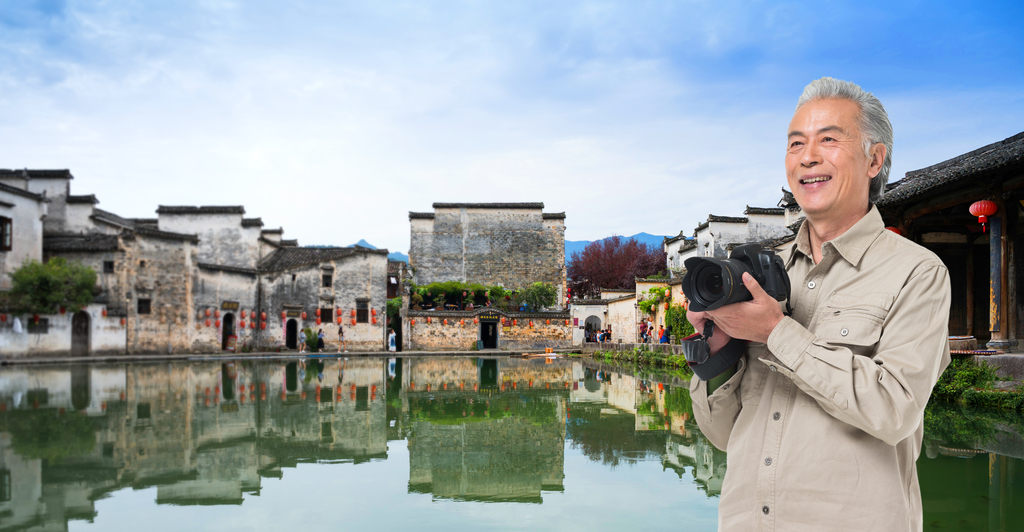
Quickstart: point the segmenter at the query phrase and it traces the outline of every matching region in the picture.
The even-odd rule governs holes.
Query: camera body
[[[763,249],[759,244],[754,243],[735,247],[727,260],[707,257],[695,257],[687,259],[684,264],[687,271],[682,284],[683,291],[689,301],[689,310],[699,312],[716,309],[729,304],[751,300],[752,296],[742,282],[742,273],[749,272],[765,291],[776,300],[781,301],[788,299],[790,294],[790,281],[782,259],[772,251]]]

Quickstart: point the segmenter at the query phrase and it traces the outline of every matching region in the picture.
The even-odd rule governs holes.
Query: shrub
[[[97,277],[94,270],[77,262],[69,262],[60,257],[55,257],[44,263],[32,259],[11,273],[13,286],[8,296],[11,310],[44,314],[54,314],[63,306],[77,311],[91,303],[98,292],[96,287]]]
[[[996,378],[995,369],[984,363],[977,363],[969,359],[954,359],[940,377],[933,390],[933,396],[941,400],[952,401],[960,400],[966,390],[977,388],[989,388]]]

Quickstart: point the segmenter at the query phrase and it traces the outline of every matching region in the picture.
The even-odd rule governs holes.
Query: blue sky
[[[430,211],[432,201],[543,201],[550,212],[566,211],[567,240],[591,240],[614,234],[691,232],[709,213],[738,216],[746,205],[773,206],[784,183],[785,130],[802,86],[823,75],[852,80],[878,96],[889,110],[896,137],[892,178],[1024,131],[1024,8],[1020,2],[549,2],[543,1],[275,2],[208,0],[182,2],[9,0],[0,3],[0,168],[70,168],[73,194],[97,194],[103,208],[129,217],[153,217],[157,205],[238,204],[302,244],[350,244],[363,237],[378,246],[406,252],[409,238],[407,211]]]

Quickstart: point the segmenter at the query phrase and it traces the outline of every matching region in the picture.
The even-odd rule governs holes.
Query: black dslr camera
[[[751,300],[752,296],[742,282],[742,274],[748,271],[767,293],[779,301],[788,300],[790,293],[790,281],[782,259],[771,250],[763,250],[759,244],[747,244],[734,248],[729,259],[722,259],[703,257],[695,257],[687,259],[684,264],[687,271],[681,287],[689,301],[689,310],[699,312],[716,309],[732,303]]]

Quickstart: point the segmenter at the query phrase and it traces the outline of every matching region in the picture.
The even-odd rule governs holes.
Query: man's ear
[[[873,179],[881,170],[886,156],[887,150],[885,145],[881,143],[875,143],[870,147],[868,155],[869,155],[870,161],[868,173],[868,177]]]

